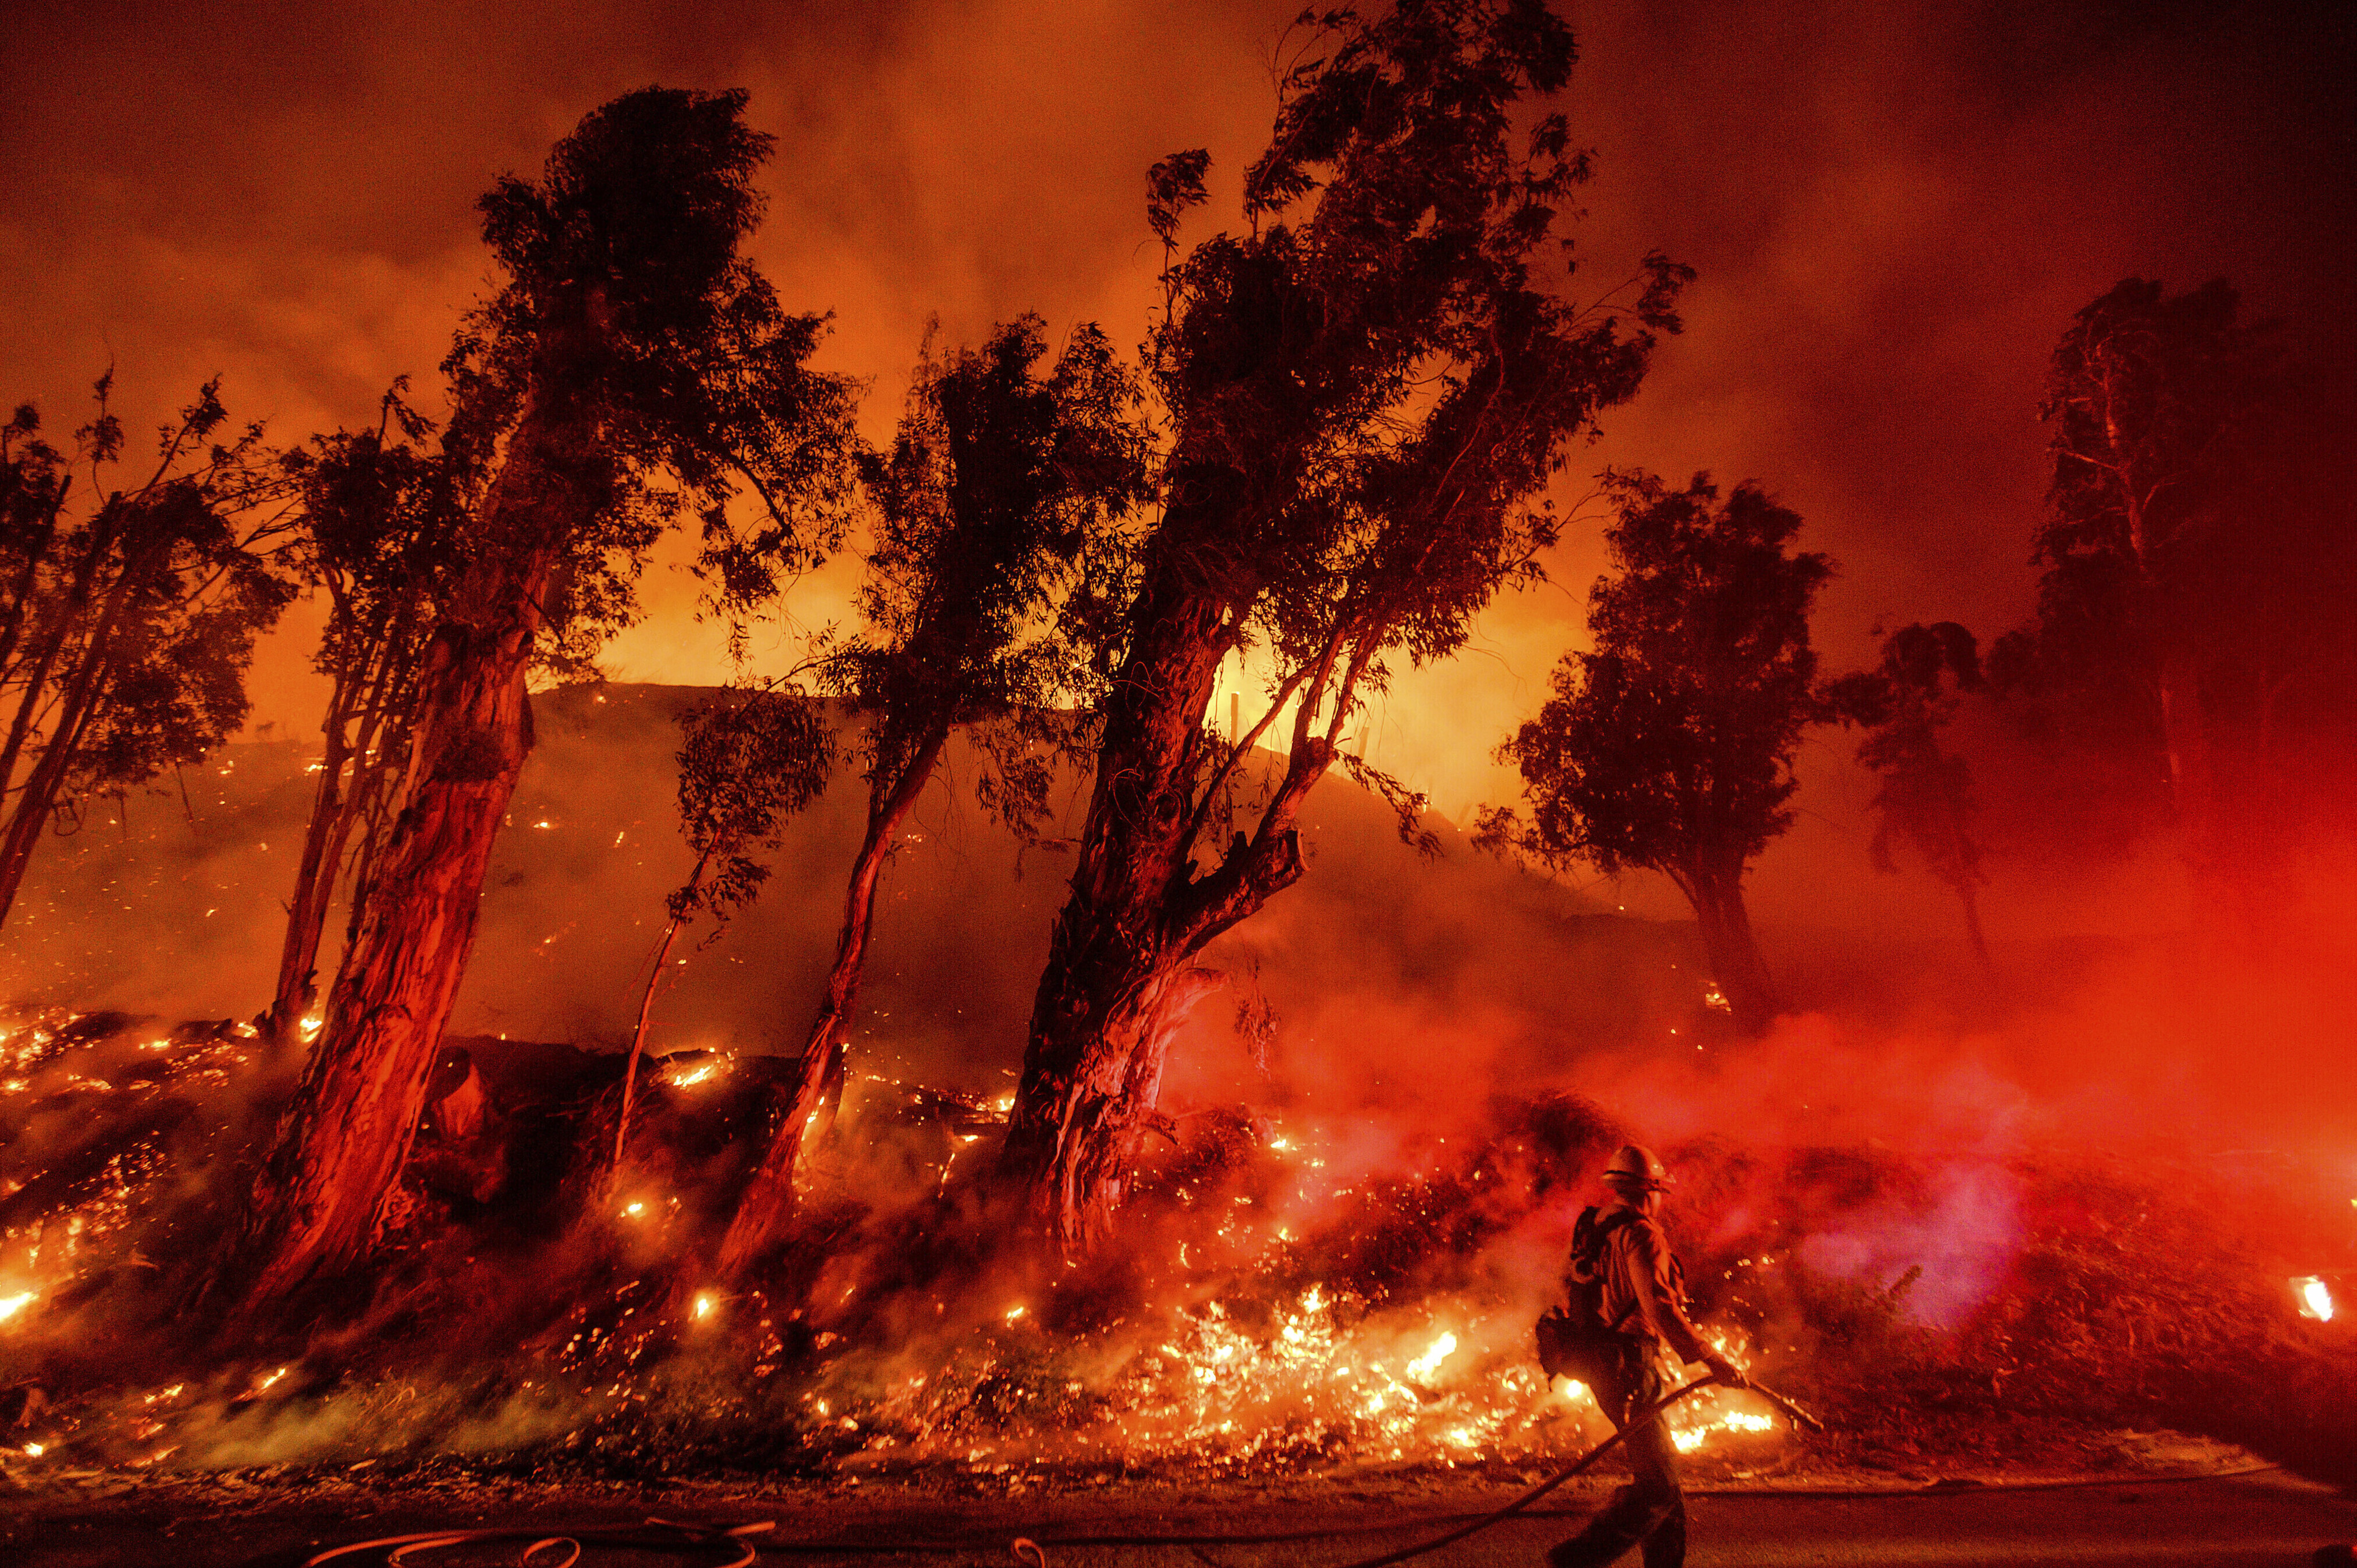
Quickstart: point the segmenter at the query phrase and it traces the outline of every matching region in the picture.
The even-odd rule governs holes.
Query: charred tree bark
[[[801,1054],[794,1097],[775,1127],[721,1243],[717,1264],[724,1277],[736,1278],[758,1262],[781,1241],[794,1209],[794,1174],[802,1143],[821,1105],[838,1091],[872,925],[874,897],[883,868],[904,823],[935,772],[948,739],[946,730],[929,736],[888,790],[872,792],[866,829],[849,878],[836,950],[824,993]]]
[[[522,418],[484,510],[482,533],[500,545],[482,552],[429,646],[403,806],[331,995],[321,1034],[263,1166],[246,1237],[253,1300],[276,1299],[345,1264],[364,1247],[411,1147],[436,1049],[473,941],[487,864],[532,738],[525,679],[551,579],[582,502],[570,479],[594,434],[538,400]]]
[[[1030,1023],[1023,1074],[997,1169],[1066,1253],[1087,1251],[1121,1199],[1130,1160],[1141,1136],[1168,1128],[1157,1105],[1169,1036],[1218,978],[1190,961],[1205,945],[1302,875],[1296,822],[1300,803],[1333,758],[1331,740],[1308,734],[1307,712],[1297,725],[1291,763],[1250,839],[1237,832],[1215,868],[1202,874],[1190,855],[1201,821],[1196,793],[1209,736],[1202,726],[1221,661],[1233,646],[1235,620],[1259,586],[1248,571],[1220,561],[1180,527],[1168,531],[1134,617],[1130,651],[1108,699],[1092,795],[1069,901],[1058,918]]]

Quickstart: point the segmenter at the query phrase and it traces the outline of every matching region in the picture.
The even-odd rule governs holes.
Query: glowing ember
[[[1004,1316],[1006,1321],[1011,1324],[1019,1320],[1026,1315],[1027,1307],[1020,1304],[1007,1310]]]
[[[2318,1321],[2330,1321],[2334,1316],[2335,1307],[2329,1285],[2322,1278],[2311,1277],[2294,1279],[2290,1283],[2299,1301],[2300,1316]],[[7,1305],[0,1302],[0,1316],[5,1316]]]
[[[304,1036],[307,1038],[317,1035],[324,1024],[323,1015],[312,1015],[301,1018],[299,1026]]]
[[[23,1447],[23,1452],[29,1456],[38,1458],[45,1451],[45,1445],[39,1443],[26,1443]]]
[[[694,1299],[693,1307],[694,1316],[699,1320],[705,1318],[715,1310],[717,1304],[716,1298],[711,1292],[698,1294]]]
[[[0,1298],[0,1322],[5,1322],[13,1317],[36,1300],[38,1293],[28,1291],[13,1295]]]
[[[636,1219],[643,1215],[646,1206],[642,1201],[634,1201],[625,1206],[624,1212],[626,1217]]]

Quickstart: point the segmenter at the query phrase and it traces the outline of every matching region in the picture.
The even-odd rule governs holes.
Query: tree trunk
[[[339,682],[322,728],[326,738],[320,776],[288,911],[276,985],[264,1032],[274,1046],[282,1047],[298,1038],[298,1023],[315,1001],[317,954],[334,887],[341,842],[339,828],[349,828],[350,812],[341,782],[349,760],[346,734],[348,693]]]
[[[636,1073],[641,1058],[656,995],[666,971],[669,953],[684,921],[684,914],[674,914],[666,924],[644,992],[626,1062],[611,1169],[618,1176],[621,1168],[635,1091]],[[691,890],[699,883],[709,856],[708,851],[693,870],[689,885]]]
[[[1977,890],[1968,878],[1956,883],[1955,886],[1963,909],[1969,943],[1986,978],[1994,983],[1996,979],[1996,972],[1986,939],[1977,903]]]
[[[936,769],[948,736],[943,730],[918,749],[897,782],[879,795],[872,791],[866,830],[849,878],[836,951],[823,995],[802,1052],[793,1099],[773,1130],[721,1244],[717,1265],[724,1277],[737,1278],[780,1243],[794,1210],[794,1173],[803,1138],[816,1112],[840,1080],[872,924],[874,897],[883,866],[906,820]]]
[[[0,929],[5,927],[38,842],[91,719],[98,713],[113,681],[115,646],[122,621],[146,572],[160,559],[160,552],[151,547],[141,554],[114,585],[76,660],[69,665],[51,725],[38,760],[28,771],[0,842]],[[21,730],[10,736],[10,767],[23,738]],[[26,701],[28,706],[39,697],[38,687],[28,687]]]
[[[1211,742],[1202,726],[1221,662],[1233,646],[1232,625],[1258,587],[1245,572],[1190,542],[1188,529],[1168,526],[1133,619],[1131,649],[1108,698],[1092,795],[1070,897],[1056,923],[1029,1028],[1022,1079],[997,1166],[1002,1178],[1021,1193],[1028,1212],[1069,1255],[1088,1249],[1120,1200],[1130,1158],[1140,1136],[1168,1126],[1156,1107],[1169,1035],[1217,978],[1189,961],[1205,944],[1300,876],[1303,869],[1293,823],[1300,801],[1330,763],[1333,746],[1297,725],[1291,766],[1249,842],[1237,832],[1217,867],[1202,875],[1192,861],[1200,748]]]
[[[550,411],[543,395],[526,409],[484,511],[480,534],[498,544],[479,555],[429,647],[402,809],[328,1004],[324,1027],[263,1166],[244,1241],[255,1302],[278,1298],[350,1262],[365,1246],[413,1143],[431,1067],[472,945],[487,864],[532,738],[525,680],[548,586],[581,505],[569,482],[575,454],[596,435]]]
[[[38,843],[48,822],[81,733],[95,706],[98,693],[93,682],[78,682],[78,688],[61,701],[56,726],[21,788],[14,812],[7,817],[5,832],[0,832],[0,929],[5,927]]]
[[[1741,890],[1740,868],[1731,875],[1713,871],[1681,879],[1696,914],[1706,953],[1732,1017],[1745,1033],[1755,1036],[1764,1034],[1781,1008],[1749,922]]]
[[[2182,654],[2170,654],[2163,658],[2158,677],[2158,696],[2173,805],[2180,836],[2181,852],[2197,890],[2206,905],[2215,906],[2223,882],[2224,865],[2218,850],[2218,821],[2214,778],[2204,707],[2193,660]]]

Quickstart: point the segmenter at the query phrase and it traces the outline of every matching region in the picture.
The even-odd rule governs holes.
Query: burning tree
[[[866,721],[857,743],[869,791],[866,829],[851,869],[834,961],[802,1050],[795,1096],[776,1127],[721,1248],[720,1267],[735,1273],[775,1243],[791,1209],[793,1167],[810,1118],[840,1083],[880,874],[956,728],[968,728],[989,759],[975,782],[982,805],[1024,833],[1045,813],[1051,748],[1071,742],[1072,721],[1051,711],[1063,703],[1092,703],[1103,689],[1105,625],[1119,601],[1107,590],[1126,565],[1118,527],[1147,496],[1146,444],[1137,381],[1094,325],[1081,328],[1044,375],[1042,322],[1028,316],[1002,328],[980,349],[922,359],[891,451],[871,462],[867,481],[880,515],[859,604],[869,628],[829,660],[827,682]]]
[[[633,573],[654,539],[685,511],[701,517],[705,564],[724,603],[774,594],[780,575],[803,569],[837,537],[848,495],[852,385],[805,365],[825,329],[823,317],[789,315],[739,249],[760,215],[751,181],[770,142],[742,124],[746,95],[646,88],[597,109],[555,149],[540,181],[506,177],[481,201],[486,238],[510,281],[469,317],[447,364],[456,409],[446,446],[468,507],[471,548],[428,646],[400,809],[308,1065],[264,1157],[237,1266],[258,1300],[283,1294],[362,1248],[413,1139],[436,1049],[470,948],[488,857],[531,740],[525,679],[536,658],[578,654],[598,628],[629,617]],[[749,526],[730,516],[741,489],[759,502]],[[550,648],[550,629],[570,630],[572,641]]]
[[[1165,308],[1148,343],[1149,375],[1169,415],[1159,515],[1145,538],[1069,901],[1055,924],[999,1170],[1063,1248],[1082,1248],[1120,1197],[1135,1140],[1162,1123],[1156,1104],[1170,1031],[1215,979],[1194,957],[1304,872],[1295,823],[1303,800],[1337,758],[1343,729],[1399,655],[1419,662],[1449,655],[1500,585],[1536,575],[1533,557],[1555,536],[1551,516],[1526,507],[1599,410],[1632,395],[1687,270],[1652,257],[1630,333],[1618,309],[1566,306],[1532,277],[1560,203],[1589,173],[1560,115],[1540,118],[1516,152],[1512,116],[1524,97],[1561,89],[1575,56],[1569,30],[1535,0],[1411,0],[1372,23],[1345,11],[1315,22],[1304,60],[1285,73],[1272,145],[1244,173],[1242,235],[1220,234],[1176,254],[1179,214],[1206,199],[1200,151],[1157,164],[1149,179],[1148,221],[1166,245]],[[1227,785],[1271,727],[1289,712],[1289,748],[1252,829],[1216,842]],[[1229,742],[1203,722],[1222,660],[1251,649],[1268,665],[1267,708]],[[1405,832],[1420,801],[1345,757],[1403,810]]]
[[[1969,630],[1953,622],[1903,627],[1885,639],[1879,669],[1844,677],[1828,686],[1828,702],[1837,716],[1869,729],[1857,757],[1881,782],[1870,804],[1878,822],[1868,852],[1878,871],[1894,873],[1893,844],[1901,839],[1912,847],[1932,875],[1957,894],[1971,946],[1985,973],[1995,974],[1977,906],[1978,888],[1987,879],[1980,865],[1982,849],[1971,832],[1974,806],[1969,762],[1942,747],[1941,733],[1955,716],[1962,694],[1985,691],[1975,643]]]
[[[117,795],[206,754],[242,724],[248,708],[244,682],[256,635],[273,625],[296,591],[272,558],[285,532],[285,479],[251,424],[224,445],[211,439],[228,418],[214,380],[161,431],[156,464],[129,489],[101,490],[101,475],[122,460],[124,431],[108,406],[112,372],[97,382],[98,414],[77,433],[70,454],[39,440],[37,410],[25,404],[0,429],[0,703],[12,707],[0,745],[0,924],[5,924],[40,837],[54,822],[78,825],[83,805],[94,796]],[[73,468],[87,464],[91,504],[78,509]]]
[[[403,402],[398,383],[385,397],[377,429],[317,438],[316,454],[293,454],[305,525],[299,557],[305,575],[326,590],[330,612],[313,666],[331,681],[316,792],[294,887],[266,1034],[280,1043],[289,1042],[316,998],[317,959],[332,903],[348,863],[352,891],[346,944],[350,945],[392,820],[389,807],[407,757],[419,677],[436,616],[458,567],[464,520],[446,461],[416,445],[431,426]]]
[[[1667,875],[1693,906],[1714,974],[1738,1025],[1756,1034],[1773,1018],[1778,1003],[1741,896],[1749,861],[1791,824],[1792,760],[1803,730],[1824,715],[1808,631],[1809,607],[1834,567],[1823,553],[1788,551],[1803,520],[1748,481],[1723,500],[1706,475],[1673,492],[1654,475],[1631,471],[1605,477],[1618,517],[1605,534],[1619,575],[1598,578],[1588,602],[1593,651],[1567,654],[1554,671],[1550,701],[1499,750],[1523,772],[1534,814],[1526,821],[1503,809],[1485,815],[1483,838],[1553,864],[1581,859],[1609,875],[1636,866]]]

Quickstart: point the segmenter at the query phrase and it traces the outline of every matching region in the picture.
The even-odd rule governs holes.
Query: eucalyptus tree
[[[2033,555],[2041,571],[2036,624],[1992,649],[1992,666],[2007,687],[2059,693],[2071,700],[2089,738],[2112,740],[2151,759],[2197,886],[2212,886],[2224,871],[2216,732],[2243,633],[2221,588],[2260,561],[2284,594],[2298,595],[2299,553],[2276,550],[2280,529],[2251,469],[2261,424],[2282,417],[2279,355],[2268,331],[2241,321],[2239,297],[2222,280],[2172,296],[2158,282],[2129,277],[2079,311],[2056,344],[2040,413],[2049,426],[2052,474]]]
[[[407,406],[399,382],[383,399],[377,428],[316,437],[312,450],[288,454],[299,497],[302,526],[296,553],[303,576],[325,593],[329,612],[312,663],[330,682],[312,807],[297,866],[265,1032],[281,1044],[293,1043],[316,998],[318,953],[339,886],[350,886],[349,946],[393,822],[391,808],[408,755],[419,680],[437,614],[464,561],[467,520],[441,452],[422,445],[432,425]]]
[[[1792,763],[1805,728],[1828,717],[1807,622],[1814,596],[1835,570],[1826,555],[1790,549],[1803,519],[1748,482],[1723,499],[1706,475],[1674,491],[1650,473],[1608,474],[1605,486],[1617,515],[1605,534],[1615,573],[1598,578],[1588,600],[1592,650],[1567,654],[1553,671],[1548,702],[1499,749],[1523,774],[1532,815],[1523,820],[1506,811],[1486,814],[1481,835],[1552,863],[1581,860],[1609,875],[1633,866],[1666,875],[1694,908],[1714,976],[1736,1021],[1751,1033],[1764,1030],[1777,1011],[1777,996],[1752,930],[1742,890],[1750,860],[1791,825]]]
[[[1105,628],[1127,564],[1126,525],[1149,491],[1140,384],[1094,325],[1077,328],[1049,366],[1042,320],[1030,315],[1001,327],[981,348],[923,355],[892,447],[866,466],[877,524],[859,600],[865,628],[827,660],[824,682],[860,724],[853,745],[868,789],[864,834],[849,871],[834,961],[802,1049],[795,1094],[775,1124],[719,1252],[723,1272],[738,1273],[780,1241],[792,1208],[794,1166],[812,1118],[841,1084],[880,877],[911,812],[938,772],[952,734],[966,733],[984,758],[974,781],[981,807],[1027,834],[1045,813],[1055,754],[1071,744],[1077,720],[1103,696]]]
[[[109,408],[112,371],[96,384],[98,412],[63,450],[40,438],[37,410],[21,405],[0,429],[0,925],[5,925],[38,843],[53,825],[75,825],[91,798],[122,793],[203,756],[242,725],[249,710],[245,683],[256,637],[273,626],[296,589],[280,557],[287,534],[286,478],[253,424],[220,440],[227,417],[215,380],[160,430],[156,461],[119,488],[113,484],[125,457],[123,424]]]
[[[854,386],[808,366],[825,318],[789,312],[741,250],[762,209],[752,181],[771,144],[744,123],[745,95],[645,88],[596,109],[555,148],[541,178],[503,177],[480,202],[486,241],[507,282],[468,317],[446,365],[455,409],[444,446],[468,512],[469,551],[430,638],[395,821],[305,1072],[269,1146],[233,1274],[257,1300],[283,1295],[362,1251],[413,1141],[438,1040],[466,967],[489,857],[532,737],[525,680],[535,665],[579,660],[632,610],[630,583],[655,538],[685,517],[699,522],[715,597],[727,605],[763,599],[833,545],[850,497]]]
[[[1903,627],[1885,638],[1878,668],[1844,677],[1827,687],[1828,703],[1835,716],[1867,729],[1857,759],[1878,777],[1878,788],[1869,805],[1877,822],[1868,854],[1878,872],[1895,872],[1894,848],[1902,843],[1910,847],[1931,875],[1956,893],[1971,947],[1985,974],[1995,974],[1979,910],[1978,889],[1987,881],[1974,825],[1975,809],[1969,762],[1943,745],[1942,736],[1967,694],[1986,692],[1975,640],[1967,629],[1953,622]]]
[[[1146,371],[1168,424],[1159,458],[1160,510],[1142,540],[1070,897],[1054,927],[999,1170],[1059,1245],[1085,1248],[1119,1200],[1137,1139],[1168,1124],[1156,1106],[1171,1030],[1217,979],[1196,957],[1305,872],[1297,825],[1303,800],[1337,761],[1391,796],[1411,837],[1418,799],[1341,751],[1343,734],[1399,663],[1448,657],[1500,587],[1530,579],[1556,524],[1537,498],[1598,412],[1632,395],[1687,271],[1653,256],[1628,308],[1569,304],[1555,289],[1554,221],[1590,170],[1560,114],[1525,112],[1567,81],[1575,54],[1570,30],[1536,0],[1406,0],[1373,21],[1345,10],[1310,18],[1282,79],[1272,141],[1243,175],[1241,228],[1177,248],[1182,214],[1207,200],[1205,154],[1167,158],[1149,176],[1148,222],[1166,248],[1163,310],[1149,337]],[[1266,675],[1263,711],[1231,741],[1205,722],[1220,666],[1243,654]],[[1272,733],[1282,736],[1281,765],[1243,829],[1227,816],[1230,789]]]

